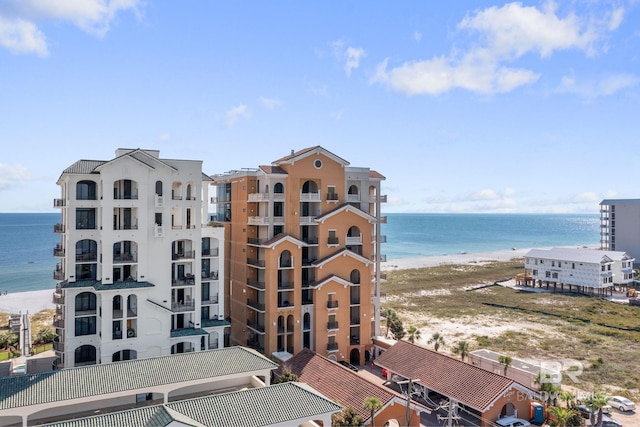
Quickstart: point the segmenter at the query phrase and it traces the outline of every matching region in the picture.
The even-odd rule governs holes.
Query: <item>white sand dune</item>
[[[0,296],[0,312],[15,314],[23,313],[21,314],[34,314],[42,310],[56,308],[52,301],[54,289],[50,289],[48,290],[44,290],[21,292],[10,292],[5,295],[4,292]]]

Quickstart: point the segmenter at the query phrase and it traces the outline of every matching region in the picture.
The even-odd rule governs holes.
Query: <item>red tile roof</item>
[[[304,349],[288,360],[284,365],[297,375],[300,381],[308,384],[333,401],[345,407],[350,407],[366,420],[370,417],[370,411],[363,408],[364,401],[369,397],[377,397],[381,402],[383,406],[396,397],[403,399],[403,396],[393,391],[370,382],[351,370],[308,349]]]
[[[278,166],[261,165],[259,168],[268,174],[282,174],[286,175],[287,173],[284,169]]]
[[[369,177],[372,178],[386,179],[387,178],[378,172],[374,170],[370,170],[369,173]]]
[[[480,411],[484,411],[495,399],[515,384],[519,384],[508,378],[423,347],[404,341],[399,341],[374,360],[375,364],[403,377],[419,380],[419,383],[434,391],[451,398]]]

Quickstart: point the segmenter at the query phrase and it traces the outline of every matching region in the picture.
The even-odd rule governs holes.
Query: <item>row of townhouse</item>
[[[358,365],[368,359],[372,339],[380,330],[379,314],[381,243],[380,224],[385,221],[379,210],[386,197],[379,194],[383,176],[366,168],[351,167],[347,161],[318,146],[305,149],[255,169],[245,169],[211,177],[202,173],[202,161],[162,159],[157,150],[117,149],[115,158],[107,161],[79,160],[64,170],[58,181],[62,196],[53,202],[61,212],[61,220],[53,229],[61,237],[52,254],[60,260],[52,276],[58,283],[54,294],[57,368],[105,363],[211,349],[233,345],[248,345],[270,356],[285,357],[307,347],[335,360],[347,358]]]

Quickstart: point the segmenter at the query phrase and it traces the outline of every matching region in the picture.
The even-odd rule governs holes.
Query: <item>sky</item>
[[[2,0],[0,4],[0,212],[54,212],[53,199],[61,195],[56,182],[63,170],[79,159],[110,160],[118,148],[158,149],[162,158],[203,160],[203,172],[210,174],[265,165],[296,150],[320,145],[357,167],[370,167],[386,177],[381,190],[389,199],[382,212],[485,213],[598,213],[600,201],[607,198],[640,198],[636,173],[640,157],[640,0],[521,1],[509,2],[475,0],[386,2],[373,0],[344,2],[298,1]]]

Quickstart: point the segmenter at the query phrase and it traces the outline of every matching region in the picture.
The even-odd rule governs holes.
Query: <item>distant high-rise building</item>
[[[362,364],[370,355],[372,339],[380,331],[380,262],[385,260],[379,245],[386,240],[380,233],[380,224],[387,221],[379,209],[386,198],[380,191],[384,176],[368,168],[350,166],[348,162],[318,145],[296,152],[272,162],[269,166],[233,171],[213,177],[215,214],[211,218],[225,225],[227,250],[226,254],[232,345],[247,345],[282,360],[306,347],[333,360],[347,360],[355,364]]]
[[[57,183],[61,189],[61,196],[53,205],[61,210],[61,222],[55,225],[54,232],[60,234],[60,241],[52,252],[59,260],[53,277],[58,283],[54,294],[56,338],[54,345],[58,368],[145,358],[221,347],[225,346],[225,329],[230,325],[224,318],[224,295],[222,281],[224,274],[224,228],[208,225],[208,189],[210,178],[202,173],[202,161],[161,159],[157,150],[117,149],[115,159],[105,161],[79,160],[63,171]]]
[[[605,199],[600,204],[600,221],[601,249],[615,251],[621,251],[626,252],[637,259],[640,257],[640,199]]]

